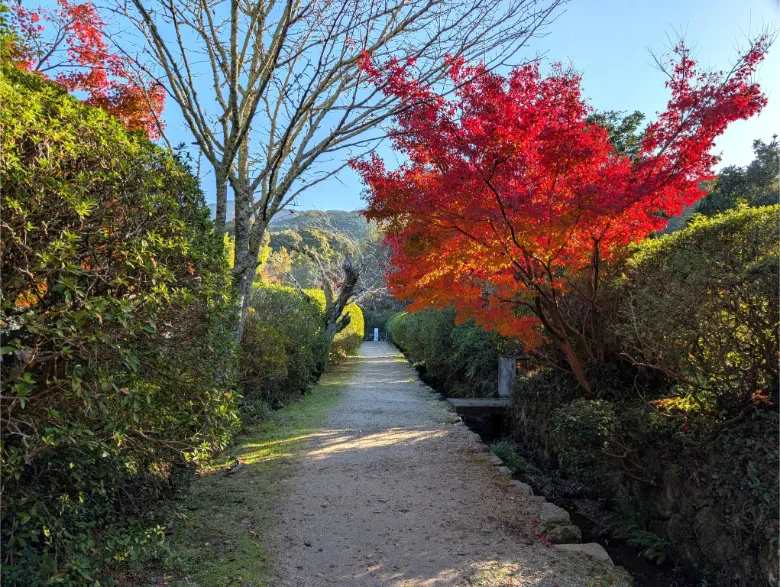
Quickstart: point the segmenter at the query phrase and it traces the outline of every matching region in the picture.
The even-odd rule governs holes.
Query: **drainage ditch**
[[[583,543],[597,542],[603,546],[615,564],[627,570],[640,587],[698,587],[701,583],[688,577],[669,561],[658,563],[641,556],[637,549],[625,541],[609,535],[606,524],[609,514],[604,505],[599,500],[585,498],[576,484],[546,472],[534,465],[533,472],[518,471],[510,467],[513,471],[513,478],[528,484],[533,488],[535,494],[544,496],[548,501],[565,509],[569,512],[572,523],[581,529]],[[494,416],[480,416],[472,417],[464,416],[462,421],[489,446],[506,438],[503,418]]]

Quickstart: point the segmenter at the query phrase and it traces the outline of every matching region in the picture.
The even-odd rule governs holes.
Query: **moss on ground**
[[[163,583],[211,585],[266,585],[272,572],[273,558],[266,541],[274,525],[274,509],[285,489],[285,480],[292,472],[293,461],[305,448],[308,439],[318,432],[329,407],[340,397],[349,381],[353,363],[348,361],[322,377],[313,390],[298,402],[273,413],[268,420],[246,430],[237,444],[224,458],[214,463],[200,475],[183,507],[184,519],[177,522],[171,541],[171,555],[165,566],[168,570],[161,579]],[[243,464],[234,474],[227,474],[237,459]]]

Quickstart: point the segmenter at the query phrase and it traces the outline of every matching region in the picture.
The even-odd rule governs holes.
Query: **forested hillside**
[[[369,222],[357,211],[332,210],[326,211],[309,210],[297,211],[293,210],[288,214],[279,216],[270,224],[272,232],[279,232],[285,230],[291,230],[295,231],[307,228],[318,228],[326,231],[341,233],[355,240],[362,240],[368,237],[371,230],[375,227],[375,223]]]
[[[366,237],[375,223],[366,221],[359,211],[330,210],[326,211],[312,210],[293,210],[287,209],[278,213],[269,224],[269,230],[273,232],[288,230],[298,231],[302,229],[315,228],[332,232],[339,232],[359,241]],[[227,218],[231,219],[234,215],[234,200],[227,200]],[[233,222],[231,220],[225,225],[230,234],[233,230]],[[216,204],[209,204],[209,208],[213,217],[216,208]]]

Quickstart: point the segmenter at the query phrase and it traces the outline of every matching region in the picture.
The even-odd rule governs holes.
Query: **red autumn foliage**
[[[555,342],[585,389],[590,390],[585,367],[599,360],[584,323],[597,330],[599,265],[627,246],[663,228],[668,220],[704,195],[699,184],[710,177],[718,157],[710,153],[716,138],[735,120],[748,118],[760,111],[767,101],[751,77],[765,55],[771,40],[762,36],[750,45],[731,72],[699,72],[687,46],[679,42],[668,64],[670,98],[667,110],[646,129],[639,157],[633,158],[616,153],[605,130],[587,119],[592,111],[581,95],[580,77],[557,66],[545,77],[537,64],[516,68],[506,77],[454,60],[449,64],[455,97],[447,99],[409,74],[413,65],[396,61],[377,65],[365,54],[361,66],[371,81],[404,104],[391,135],[395,149],[408,159],[397,170],[388,170],[379,157],[351,162],[369,187],[367,217],[387,226],[394,268],[389,277],[392,290],[400,299],[413,300],[410,310],[454,305],[460,322],[472,318],[487,329],[520,338],[531,352],[546,338]],[[561,299],[576,290],[590,315],[575,324],[562,308]]]
[[[12,22],[19,31],[19,42],[13,52],[13,60],[18,67],[38,73],[57,82],[70,92],[82,92],[86,94],[84,102],[103,109],[120,119],[128,130],[142,130],[150,140],[161,137],[161,114],[164,108],[165,92],[163,87],[133,69],[129,60],[111,50],[104,33],[105,24],[92,3],[76,3],[69,0],[57,0],[55,7],[31,10],[19,5],[12,6]]]

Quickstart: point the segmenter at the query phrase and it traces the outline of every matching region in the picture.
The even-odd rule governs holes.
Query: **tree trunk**
[[[563,353],[570,368],[580,384],[585,390],[588,396],[592,396],[593,392],[588,379],[585,368],[567,331],[567,324],[563,323],[564,318],[555,306],[555,302],[538,295],[535,301],[536,313],[546,329],[558,343],[559,347]]]
[[[252,195],[247,186],[234,186],[235,202],[235,251],[233,275],[234,288],[238,297],[240,316],[238,321],[234,328],[234,339],[236,343],[240,343],[242,338],[244,326],[248,312],[252,283],[257,261],[257,251],[252,256],[251,245],[251,215]]]
[[[359,273],[348,256],[342,264],[343,277],[339,289],[338,294],[335,298],[331,287],[325,278],[325,297],[326,301],[325,316],[325,329],[328,345],[328,357],[331,346],[336,334],[348,326],[351,320],[350,315],[343,312],[356,290],[359,278]]]
[[[216,197],[216,206],[215,221],[216,231],[219,236],[223,237],[225,230],[227,207],[227,196],[228,180],[226,174],[220,171],[215,171]]]
[[[568,337],[564,336],[559,342],[561,348],[573,373],[582,387],[583,387],[589,397],[593,395],[592,389],[581,361]]]

